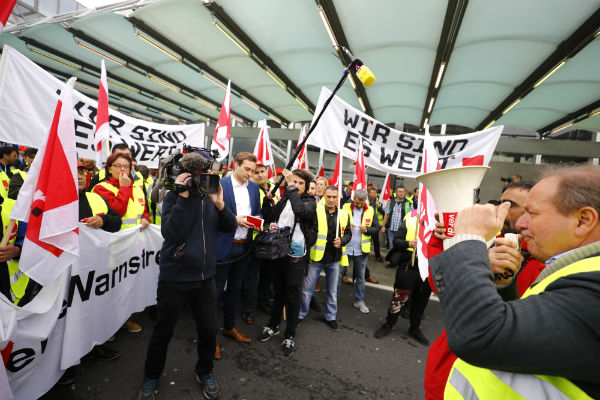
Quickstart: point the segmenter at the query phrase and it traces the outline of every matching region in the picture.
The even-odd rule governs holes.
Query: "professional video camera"
[[[168,157],[160,161],[161,166],[159,170],[158,179],[162,184],[165,189],[180,192],[189,191],[191,196],[200,196],[217,193],[219,188],[219,176],[215,173],[208,173],[207,170],[216,171],[220,171],[222,167],[221,163],[215,161],[218,156],[218,151],[204,148],[200,148],[184,145],[183,150]],[[180,185],[175,183],[176,177],[185,172],[191,173],[192,177],[186,185]]]

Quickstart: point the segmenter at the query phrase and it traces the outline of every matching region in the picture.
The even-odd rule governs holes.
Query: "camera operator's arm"
[[[193,222],[189,217],[189,210],[193,203],[188,191],[177,193],[174,191],[169,191],[165,196],[163,201],[161,221],[161,234],[167,240],[179,243],[185,241],[187,237]],[[176,187],[185,186],[191,178],[191,173],[183,173],[178,176],[175,181]]]
[[[221,184],[219,185],[218,193],[214,194],[208,194],[207,196],[213,203],[219,212],[218,217],[218,224],[217,228],[219,232],[228,233],[234,231],[237,227],[236,217],[233,214],[225,205],[223,198],[223,190]]]

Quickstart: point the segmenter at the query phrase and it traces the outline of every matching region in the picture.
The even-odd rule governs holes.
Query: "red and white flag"
[[[387,209],[388,206],[391,199],[391,186],[390,175],[388,172],[385,178],[382,189],[381,197],[380,198],[380,202],[384,210]]]
[[[324,167],[322,166],[318,169],[317,176],[318,177],[324,177],[325,175],[324,171]]]
[[[231,124],[231,102],[230,81],[228,81],[226,92],[222,105],[211,145],[211,150],[217,150],[219,154],[218,161],[221,161],[227,157],[229,153],[230,134]]]
[[[76,260],[79,255],[78,224],[79,207],[78,203],[77,162],[72,94],[75,78],[71,78],[63,88],[55,110],[54,117],[45,142],[40,147],[10,215],[11,219],[28,222],[26,234],[19,262],[19,266],[22,271],[43,286],[50,284],[58,277],[60,273]]]
[[[419,200],[418,211],[419,220],[417,250],[418,262],[421,278],[424,279],[429,275],[429,266],[428,259],[433,257],[442,251],[441,242],[432,234],[436,224],[435,215],[437,211],[431,195],[425,186],[421,183],[419,186]],[[426,173],[441,169],[435,148],[427,125],[425,133],[423,146],[423,158],[421,172]]]
[[[363,139],[359,138],[359,146],[357,154],[357,158],[355,164],[354,178],[352,190],[352,199],[355,192],[360,189],[366,189],[367,185],[366,172],[364,157],[364,153],[362,140]]]
[[[16,0],[2,0],[0,6],[0,33],[2,32],[14,7],[16,3]]]
[[[101,59],[101,76],[98,95],[98,103],[96,121],[96,127],[94,139],[96,151],[96,168],[102,169],[108,157],[108,141],[110,137],[109,112],[108,101],[108,90],[107,77],[104,59]]]
[[[259,123],[261,127],[254,150],[254,154],[257,158],[257,163],[263,165],[267,168],[268,174],[268,180],[273,176],[273,172],[274,160],[268,130],[268,126],[264,120]]]
[[[304,169],[308,170],[309,166],[307,156],[306,144],[305,144],[298,155],[297,159],[293,162],[292,170],[299,169]],[[299,146],[305,138],[306,134],[306,126],[301,131],[298,142]]]
[[[341,190],[343,183],[342,174],[343,176],[343,157],[340,150],[337,156],[336,162],[333,175],[331,182],[331,184],[337,187]]]

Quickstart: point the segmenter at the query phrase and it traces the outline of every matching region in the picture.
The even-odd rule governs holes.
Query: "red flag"
[[[3,0],[1,5],[0,3],[0,33],[2,32],[14,7],[16,3],[16,0]]]
[[[231,117],[231,103],[230,82],[229,80],[225,96],[223,101],[218,120],[211,144],[211,149],[219,152],[218,160],[220,161],[226,158],[229,152]]]
[[[323,177],[325,176],[324,172],[324,168],[322,165],[318,171],[317,176],[318,177]]]
[[[438,239],[433,234],[436,222],[434,217],[436,209],[431,195],[423,184],[419,184],[419,226],[418,233],[417,254],[419,258],[419,268],[422,279],[428,276],[428,272],[429,268],[428,259],[438,254],[443,250]],[[427,126],[424,138],[423,151],[422,173],[432,172],[440,169],[437,153],[435,149]]]
[[[254,150],[254,154],[256,155],[257,159],[257,163],[265,166],[270,171],[272,177],[272,170],[270,167],[274,165],[274,162],[271,144],[268,131],[268,127],[266,121],[262,120],[259,124],[261,127]]]
[[[389,202],[391,199],[391,186],[390,175],[388,172],[385,178],[382,189],[382,193],[380,198],[380,202],[385,210],[386,209],[389,204]]]
[[[362,140],[361,138],[359,141],[359,146],[357,154],[357,159],[355,165],[354,178],[352,192],[352,197],[355,192],[360,189],[366,189],[367,182],[366,175],[366,170],[364,158],[364,154]]]
[[[292,170],[299,169],[307,169],[308,171],[308,161],[307,156],[306,145],[304,145],[299,153],[297,158],[294,162],[292,168]],[[301,131],[297,146],[300,145],[304,139],[306,135],[306,128],[303,128]]]
[[[101,60],[101,77],[98,95],[98,103],[96,121],[95,139],[96,153],[96,165],[100,170],[104,165],[108,156],[108,140],[110,136],[108,97],[108,92],[107,77],[104,60]]]
[[[71,78],[62,90],[46,141],[40,148],[37,155],[28,172],[28,178],[24,183],[11,213],[10,218],[22,221],[29,221],[19,263],[21,270],[36,281],[45,286],[53,282],[79,255],[78,226],[78,213],[77,162],[72,94],[75,78]]]
[[[332,184],[340,189],[342,186],[342,157],[341,152],[340,150],[337,157],[332,180]]]

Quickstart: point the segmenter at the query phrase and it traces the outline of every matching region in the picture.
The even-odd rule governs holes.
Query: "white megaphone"
[[[458,212],[474,204],[475,195],[475,191],[479,186],[485,173],[490,168],[486,166],[467,166],[463,167],[435,171],[417,176],[416,180],[424,184],[434,200],[436,208],[443,217],[444,226],[446,227],[446,237],[452,237],[455,235],[454,226],[456,218]]]

